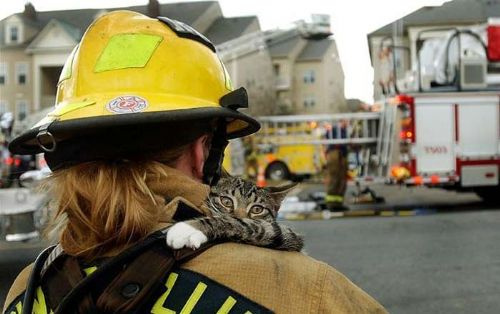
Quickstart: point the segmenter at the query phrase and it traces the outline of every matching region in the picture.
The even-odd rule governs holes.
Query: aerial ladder
[[[322,165],[321,151],[323,145],[347,145],[351,147],[355,147],[359,156],[359,162],[356,180],[382,181],[374,178],[384,176],[388,170],[387,166],[392,147],[390,140],[393,136],[393,127],[390,117],[380,112],[361,112],[353,113],[301,115],[267,116],[258,118],[263,128],[256,136],[260,152],[275,152],[267,155],[264,166],[267,177],[280,173],[275,178],[282,179],[291,175],[306,175],[321,171]],[[306,30],[300,27],[290,30],[260,31],[254,32],[216,46],[218,54],[224,62],[230,62],[242,56],[260,51],[271,41],[275,42],[284,41],[297,34],[295,31],[303,32],[307,36],[313,36],[315,32],[325,32],[321,29],[315,30],[312,23]],[[340,134],[340,132],[333,132],[333,128],[340,127],[341,121],[347,126],[347,138],[334,138],[333,133]],[[326,126],[331,126],[329,138],[325,137]],[[309,157],[313,162],[304,161]],[[294,154],[302,157],[294,158]],[[275,153],[280,151],[284,153]],[[236,172],[242,173],[242,170]]]

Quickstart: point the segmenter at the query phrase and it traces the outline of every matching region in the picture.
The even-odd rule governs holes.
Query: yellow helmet
[[[225,126],[224,135],[228,139],[247,135],[256,132],[259,128],[258,121],[236,110],[247,106],[247,95],[243,88],[233,90],[227,71],[215,52],[215,48],[208,39],[186,24],[165,17],[152,18],[130,11],[114,11],[99,18],[88,28],[79,44],[73,51],[64,65],[57,88],[55,109],[28,131],[13,140],[10,146],[12,152],[18,154],[32,154],[44,152],[52,169],[84,161],[109,158],[146,150],[160,149],[193,139],[214,126],[214,120],[222,121]]]

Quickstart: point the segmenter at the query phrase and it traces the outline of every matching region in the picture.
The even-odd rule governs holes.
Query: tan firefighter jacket
[[[190,313],[191,311],[205,313],[287,313],[386,313],[385,309],[376,301],[335,269],[301,253],[280,251],[234,243],[227,243],[214,246],[165,276],[165,285],[159,293],[160,297],[151,304],[151,313]],[[165,218],[159,222],[158,229],[171,223],[179,201],[189,204],[204,214],[209,214],[203,202],[209,191],[209,187],[199,183],[171,168],[169,172],[171,179],[150,188],[155,192],[165,196],[168,201],[165,207]],[[20,273],[9,291],[4,308],[5,313],[20,313],[22,298],[31,268],[31,264]],[[35,313],[49,313],[51,309],[44,308],[42,290],[37,292]]]

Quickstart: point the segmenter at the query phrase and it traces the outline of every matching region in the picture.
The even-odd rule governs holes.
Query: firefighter
[[[393,88],[394,80],[394,75],[392,71],[394,66],[392,60],[392,48],[388,47],[382,47],[379,53],[379,64],[380,74],[379,85],[382,91],[382,95],[388,95],[394,92]]]
[[[9,140],[11,136],[14,122],[14,117],[12,113],[13,112],[6,112],[2,114],[0,114],[0,133],[4,134],[5,140]]]
[[[254,179],[257,177],[258,171],[258,167],[257,150],[255,145],[253,136],[243,137],[244,152],[245,158],[245,174],[247,178]]]
[[[242,244],[228,243],[202,247],[197,252],[190,249],[174,251],[165,246],[165,236],[171,223],[210,214],[204,202],[209,192],[209,185],[217,183],[222,156],[227,140],[256,132],[260,126],[256,120],[236,110],[247,105],[245,89],[233,90],[228,76],[211,43],[203,36],[183,23],[160,17],[154,19],[129,11],[115,11],[99,17],[89,28],[65,64],[58,86],[56,109],[33,128],[13,140],[9,148],[16,153],[45,153],[45,158],[53,173],[49,181],[55,206],[54,231],[59,230],[59,244],[46,250],[17,277],[9,292],[4,309],[6,313],[82,313],[166,313],[183,312],[223,313],[236,312],[267,313],[386,312],[377,302],[335,270],[300,253],[282,252]]]
[[[326,146],[326,167],[325,186],[326,194],[325,201],[327,209],[331,211],[343,211],[348,209],[344,205],[344,197],[347,185],[348,167],[347,158],[348,150],[346,144],[331,144]],[[347,138],[347,121],[340,121],[338,125],[328,126],[325,135],[325,139],[343,139]]]

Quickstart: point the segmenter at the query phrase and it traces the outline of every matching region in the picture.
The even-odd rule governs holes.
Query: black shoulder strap
[[[149,291],[155,287],[155,284],[147,284],[148,281],[157,282],[161,280],[172,268],[178,262],[185,262],[187,257],[191,259],[214,244],[208,244],[195,251],[189,249],[183,250],[184,253],[174,253],[171,249],[166,246],[165,236],[167,229],[154,233],[140,243],[128,249],[117,256],[112,258],[104,263],[94,272],[90,275],[86,277],[63,298],[60,302],[54,313],[68,313],[74,311],[78,306],[83,296],[87,294],[96,287],[104,287],[102,291],[105,296],[99,297],[96,304],[98,309],[101,310],[107,309],[103,313],[133,313],[131,309],[141,303],[141,297],[147,296]],[[140,293],[130,294],[128,290],[127,283],[133,282],[126,276],[134,276],[134,279],[141,280],[142,285]],[[157,278],[142,276],[146,268],[154,269],[148,275],[159,277]],[[121,305],[122,297],[127,299],[126,304]],[[123,295],[117,297],[117,292]],[[111,300],[105,297],[111,295]],[[163,259],[167,260],[159,263]],[[139,277],[134,275],[139,273]]]
[[[50,246],[42,251],[38,256],[35,261],[29,277],[26,290],[24,296],[22,304],[23,304],[22,310],[22,314],[31,314],[34,300],[35,292],[39,284],[42,269],[45,262],[52,251],[56,246]]]
[[[170,272],[173,267],[194,257],[215,244],[208,243],[196,250],[189,249],[173,250],[166,246],[165,236],[167,228],[154,233],[141,242],[126,250],[117,256],[107,260],[91,274],[85,277],[80,269],[77,258],[65,254],[54,246],[47,249],[38,257],[31,274],[28,287],[23,302],[23,313],[31,313],[34,297],[34,292],[41,282],[47,293],[47,298],[55,313],[136,313],[138,309],[148,301],[152,291],[160,286],[166,274]],[[96,294],[96,301],[92,296]],[[39,280],[42,272],[43,278]]]
[[[46,294],[46,301],[51,309],[55,308],[68,292],[78,285],[85,277],[81,269],[77,258],[64,255],[59,255],[62,257],[55,260],[42,272],[41,283],[42,289]],[[95,304],[90,294],[87,294],[82,297],[75,312],[82,313],[95,313],[96,309]]]
[[[162,280],[175,264],[175,260],[171,251],[157,246],[156,245],[139,256],[128,265],[126,267],[120,275],[115,277],[107,286],[97,299],[97,306],[103,313],[132,313],[145,302],[149,301],[150,292],[153,291],[162,284]]]
[[[212,245],[207,245],[197,250],[193,250],[188,248],[175,251],[161,247],[155,246],[145,252],[128,265],[124,271],[118,276],[114,278],[106,288],[100,295],[97,301],[97,308],[106,313],[143,313],[149,311],[149,309],[142,309],[144,305],[148,305],[150,300],[157,296],[154,291],[161,291],[160,286],[164,285],[164,278],[175,266],[195,257]]]

